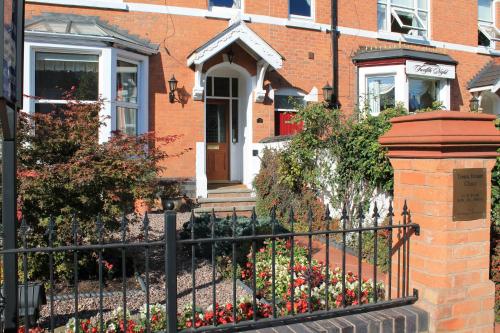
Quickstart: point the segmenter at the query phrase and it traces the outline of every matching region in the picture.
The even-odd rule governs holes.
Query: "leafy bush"
[[[69,102],[64,106],[55,108],[51,113],[45,114],[38,113],[31,115],[20,113],[18,137],[18,178],[19,210],[31,229],[29,241],[31,247],[46,246],[45,236],[50,215],[55,217],[56,231],[57,237],[54,246],[73,243],[72,226],[73,217],[79,222],[78,228],[79,240],[95,241],[97,236],[96,217],[101,214],[105,235],[119,228],[118,217],[123,213],[132,213],[135,201],[141,199],[150,201],[154,199],[157,174],[163,169],[158,163],[169,156],[161,149],[163,145],[176,141],[176,136],[158,138],[152,133],[131,137],[116,131],[107,143],[99,143],[98,136],[99,130],[104,124],[99,115],[102,103],[85,104]],[[30,278],[36,279],[47,275],[48,256],[44,255],[34,255],[29,257]],[[72,273],[71,256],[58,252],[55,256],[57,278],[68,278]],[[82,253],[80,257],[80,264],[88,268],[95,262],[90,256]]]
[[[282,153],[276,150],[264,149],[263,154],[260,171],[255,178],[253,184],[256,191],[257,197],[256,209],[258,214],[262,216],[268,216],[270,211],[275,207],[278,218],[281,224],[290,229],[289,221],[290,210],[293,209],[295,218],[298,222],[294,227],[296,231],[304,231],[308,229],[307,218],[310,208],[313,214],[313,225],[315,230],[321,229],[324,213],[324,209],[323,205],[314,192],[309,187],[303,187],[299,189],[294,189],[281,178],[282,173],[280,171]]]
[[[210,215],[206,214],[195,218],[194,223],[194,239],[208,238],[212,238],[212,227]],[[214,232],[215,238],[226,237],[232,237],[233,233],[233,221],[229,218],[215,218]],[[241,217],[236,220],[235,237],[248,236],[252,235],[252,222],[250,218],[243,218]],[[232,243],[229,241],[219,241],[215,243],[216,257],[221,258],[226,257],[226,261],[230,256],[232,259]],[[256,235],[266,235],[272,233],[272,226],[269,218],[256,218],[255,231]],[[252,241],[238,241],[236,252],[237,263],[241,265],[245,262],[247,254],[252,244]],[[212,243],[197,243],[195,255],[199,258],[204,258],[211,259],[212,251]],[[180,239],[191,239],[191,222],[187,222],[183,225],[183,229],[180,234]],[[275,224],[275,233],[282,233],[287,231],[278,223]],[[190,244],[186,249],[188,251],[192,250]],[[256,243],[260,246],[261,241]],[[226,262],[225,266],[231,265]]]

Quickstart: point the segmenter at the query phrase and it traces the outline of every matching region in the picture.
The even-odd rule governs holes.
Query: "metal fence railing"
[[[409,293],[410,245],[411,236],[419,234],[419,225],[413,223],[405,203],[400,222],[394,223],[393,209],[390,205],[386,218],[382,219],[376,206],[370,219],[361,214],[351,218],[344,209],[339,219],[333,221],[328,211],[322,221],[322,227],[313,226],[313,215],[310,211],[302,222],[290,211],[287,218],[278,220],[274,209],[267,218],[258,218],[254,212],[250,218],[237,217],[236,212],[225,218],[217,218],[214,213],[204,217],[191,216],[180,238],[177,223],[177,213],[170,211],[164,212],[162,235],[150,236],[150,219],[147,214],[142,220],[140,237],[132,239],[128,236],[129,219],[124,216],[120,222],[119,237],[107,238],[101,218],[96,218],[95,233],[90,237],[81,231],[77,219],[71,220],[71,240],[58,240],[55,220],[50,218],[42,245],[32,246],[31,239],[41,239],[31,231],[24,219],[19,228],[19,249],[0,251],[1,257],[16,255],[19,263],[19,272],[4,272],[4,274],[19,274],[19,291],[17,300],[2,300],[3,306],[18,308],[19,327],[26,332],[35,327],[53,332],[62,325],[57,319],[56,302],[70,299],[74,310],[69,329],[76,332],[148,332],[155,331],[178,332],[233,332],[353,314],[414,303],[417,299],[416,291]],[[142,294],[145,304],[140,315],[135,311],[129,311],[130,297],[135,290],[130,290],[130,256],[140,257]],[[198,263],[201,259],[207,261],[210,268],[210,309],[200,309],[197,295]],[[179,291],[177,278],[180,256],[189,256],[189,264],[182,268],[190,273],[189,303],[183,310],[178,308]],[[218,305],[218,264],[223,251],[230,260],[226,279],[232,292],[229,304]],[[105,267],[108,263],[104,258],[111,250],[117,262],[115,269],[122,276],[115,276],[113,281],[122,281],[113,294],[106,287]],[[81,290],[83,273],[86,280],[92,278],[83,268],[82,259],[93,257],[97,266],[94,278],[95,291]],[[31,260],[47,260],[47,273],[42,281],[32,281]],[[150,300],[152,271],[157,282],[160,273],[161,284],[162,299],[157,307]],[[68,268],[65,298],[60,295],[60,273],[54,264],[63,260]],[[122,299],[117,305],[112,320],[103,303],[111,294]],[[92,313],[79,311],[83,298],[91,298],[96,302]],[[239,288],[245,288],[247,297],[243,301],[238,298]],[[39,310],[42,306],[45,320],[39,320]]]

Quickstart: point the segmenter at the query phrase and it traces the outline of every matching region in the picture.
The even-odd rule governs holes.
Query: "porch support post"
[[[407,200],[412,222],[420,224],[421,230],[420,237],[411,237],[409,283],[409,290],[417,289],[419,297],[417,305],[430,313],[430,332],[461,331],[494,332],[494,300],[495,290],[493,282],[489,280],[491,182],[491,171],[495,164],[500,141],[500,135],[494,124],[495,116],[458,112],[440,111],[396,118],[392,120],[392,129],[380,139],[380,143],[389,149],[388,155],[394,170],[394,212],[401,212],[405,200]],[[395,224],[402,218],[396,214]]]
[[[263,89],[265,74],[269,65],[266,61],[262,60],[260,60],[257,64],[257,82],[255,90],[255,102],[260,103],[264,102],[264,101],[266,94],[266,90]]]

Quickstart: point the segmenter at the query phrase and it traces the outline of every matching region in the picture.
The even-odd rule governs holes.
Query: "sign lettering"
[[[451,65],[441,64],[428,64],[424,62],[412,61],[406,61],[406,73],[409,75],[416,75],[430,77],[434,78],[438,78],[455,79],[455,66]]]

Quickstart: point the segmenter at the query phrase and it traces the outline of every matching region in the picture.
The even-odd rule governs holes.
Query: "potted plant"
[[[174,205],[174,210],[178,210],[182,205],[183,200],[183,196],[181,193],[180,183],[176,182],[169,182],[167,183],[160,183],[157,190],[157,196],[161,201],[162,206],[163,210],[167,210],[169,202]]]

